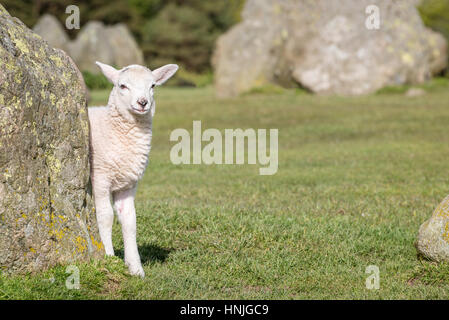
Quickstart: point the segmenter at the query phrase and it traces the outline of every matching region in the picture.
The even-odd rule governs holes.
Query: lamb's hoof
[[[134,276],[138,276],[142,278],[146,277],[145,276],[145,273],[142,267],[143,266],[133,266],[129,265],[129,273]]]

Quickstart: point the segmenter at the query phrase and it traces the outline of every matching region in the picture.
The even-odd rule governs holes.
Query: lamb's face
[[[143,66],[135,65],[131,65],[120,70],[118,70],[108,65],[97,62],[96,63],[101,69],[103,73],[114,86],[113,90],[114,94],[115,105],[123,112],[128,112],[139,116],[147,114],[151,111],[151,115],[154,115],[155,106],[154,97],[154,90],[155,86],[161,85],[176,73],[178,66],[174,64],[169,64],[152,71]]]
[[[156,82],[150,70],[141,66],[131,66],[120,70],[120,72],[116,86],[118,103],[117,106],[130,112],[139,115],[146,115],[154,106],[154,87],[156,86]]]

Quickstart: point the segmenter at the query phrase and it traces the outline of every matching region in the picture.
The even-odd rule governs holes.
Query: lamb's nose
[[[148,101],[146,98],[141,98],[136,102],[143,107],[145,107],[147,105]]]

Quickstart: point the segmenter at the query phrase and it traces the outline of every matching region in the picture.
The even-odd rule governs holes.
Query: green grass
[[[62,265],[40,274],[0,278],[0,298],[61,299],[234,299],[447,299],[449,295],[449,264],[438,265],[418,259],[413,245],[419,225],[429,218],[434,208],[449,192],[448,162],[449,156],[449,90],[438,90],[419,97],[409,98],[401,94],[381,94],[350,98],[301,94],[294,90],[286,90],[281,93],[254,93],[227,100],[216,100],[211,88],[192,89],[160,88],[156,93],[157,102],[153,143],[149,167],[137,190],[138,242],[147,278],[143,280],[127,275],[123,262],[123,247],[119,223],[114,224],[114,244],[119,257],[81,265],[81,290],[67,290],[64,285],[67,275]],[[173,142],[169,141],[170,132],[178,127],[192,130],[192,120],[202,120],[202,128],[279,128],[279,171],[273,176],[258,176],[258,165],[172,165],[168,156]],[[365,286],[365,267],[376,264],[380,270],[380,290],[368,290]],[[107,92],[92,92],[92,104],[104,104],[107,98]],[[46,279],[55,278],[52,284]]]
[[[436,77],[422,84],[413,86],[415,88],[419,88],[431,93],[436,92],[443,91],[447,91],[449,86],[449,79],[444,77]],[[377,94],[401,94],[405,93],[412,87],[406,84],[404,85],[388,86],[378,90]]]

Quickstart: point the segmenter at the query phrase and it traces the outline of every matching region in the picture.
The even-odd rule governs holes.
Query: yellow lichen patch
[[[284,28],[281,32],[281,36],[283,40],[287,40],[288,38],[288,34],[289,36],[288,30]]]
[[[71,78],[71,74],[64,71],[63,74],[63,78],[68,82],[69,82]],[[63,82],[63,85],[65,86],[68,84],[65,82]]]
[[[449,243],[449,222],[448,220],[445,224],[442,236],[442,239],[447,243]]]
[[[55,236],[58,241],[62,240],[65,234],[63,230],[53,230],[52,235]]]
[[[407,65],[412,66],[414,65],[414,59],[411,54],[404,52],[403,54],[402,52],[401,58],[402,62]]]
[[[42,199],[42,204],[45,206],[47,206],[49,202],[48,203],[48,199]]]
[[[449,197],[447,197],[441,202],[435,210],[433,215],[436,217],[438,217],[449,218]]]
[[[89,131],[89,129],[88,122],[84,120],[83,116],[78,118],[81,120],[81,126],[83,133],[83,134],[88,135]]]
[[[78,252],[83,253],[87,248],[87,243],[86,239],[83,238],[79,236],[77,236],[75,240],[76,249]]]
[[[11,28],[12,29],[8,29],[8,32],[11,38],[17,48],[24,53],[28,54],[30,52],[26,43],[20,38],[15,35],[14,31],[22,31],[20,30],[19,30]]]
[[[13,109],[19,109],[21,107],[22,103],[22,101],[17,97],[13,97],[9,104],[11,106],[15,108]]]
[[[433,58],[437,58],[440,57],[441,53],[440,50],[436,49],[435,48],[432,52],[432,55],[435,57]]]
[[[104,248],[103,243],[95,240],[93,236],[91,235],[90,234],[91,241],[93,245],[98,249],[96,250],[102,251]]]
[[[57,100],[55,95],[52,93],[50,93],[50,100],[53,106],[54,105],[56,104],[56,100]]]
[[[47,152],[46,155],[47,164],[51,171],[55,174],[59,173],[61,170],[61,161],[52,154],[49,152]]]
[[[14,77],[14,81],[17,83],[21,84],[22,80],[21,82],[21,74],[22,73],[19,72],[15,73]]]
[[[8,71],[19,72],[20,70],[18,66],[14,64],[15,63],[11,60],[6,60],[8,61],[2,61],[2,65],[4,65]],[[7,84],[7,82],[4,83]]]
[[[63,228],[57,227],[61,224],[57,223],[56,218],[57,218],[61,221],[65,221],[65,217],[63,217],[60,215],[55,215],[52,211],[49,218],[49,222],[46,221],[45,217],[38,214],[38,216],[41,216],[42,221],[43,225],[44,223],[48,229],[48,233],[50,237],[54,237],[58,240],[61,240],[65,235],[68,230],[67,228]],[[48,201],[45,202],[48,203]],[[60,218],[62,217],[63,219]]]
[[[277,15],[279,15],[282,11],[282,9],[280,5],[278,4],[274,4],[273,7],[273,12]]]
[[[36,250],[32,247],[30,247],[30,250],[32,253],[36,253]]]
[[[10,178],[11,177],[13,176],[7,172],[6,173],[5,171],[4,176],[6,180]]]
[[[33,103],[33,99],[31,95],[30,97],[30,92],[26,92],[25,101],[26,99],[26,105],[29,107],[31,107]]]
[[[55,55],[51,55],[53,56],[50,56],[50,59],[55,62],[56,66],[60,68],[63,67],[63,63],[60,57]]]
[[[43,87],[44,85],[44,87],[48,85],[49,81],[47,79],[43,78],[42,77],[40,81],[42,85]]]

